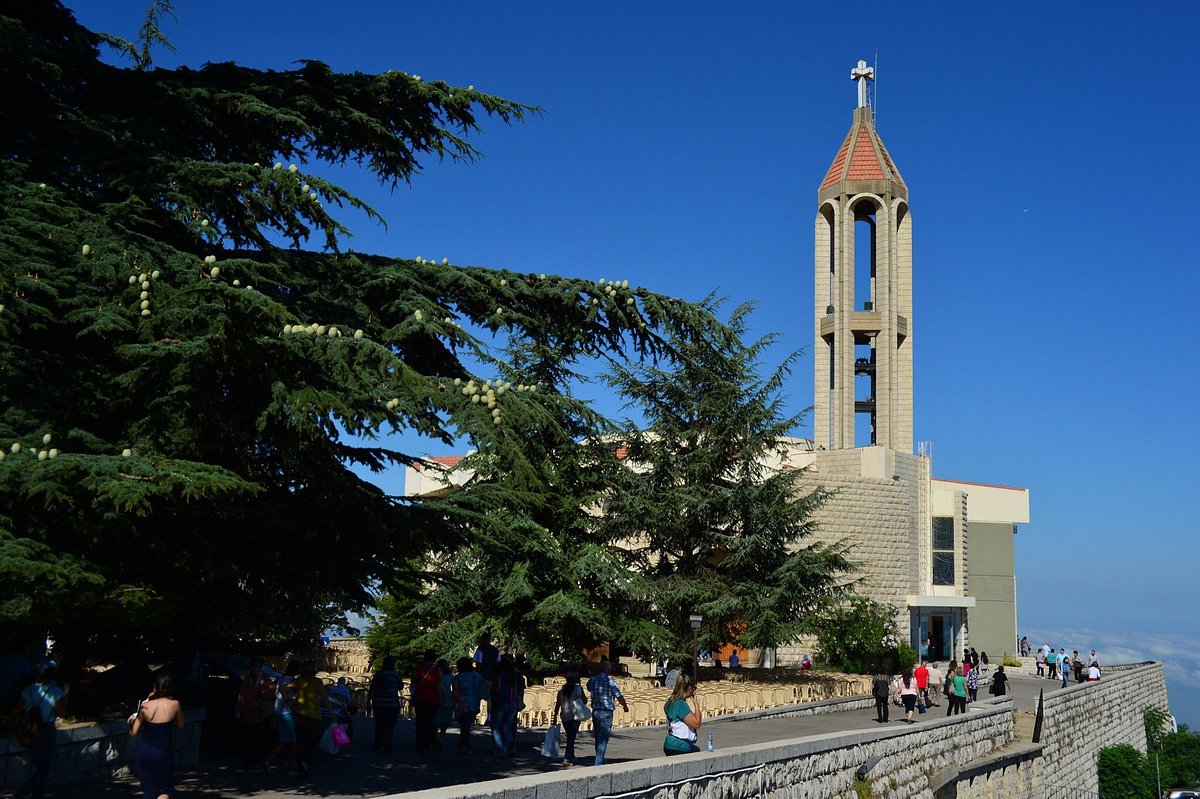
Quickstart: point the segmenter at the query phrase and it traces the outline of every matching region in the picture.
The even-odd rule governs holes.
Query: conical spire
[[[857,83],[858,103],[850,129],[819,188],[819,197],[868,192],[880,194],[888,193],[907,199],[907,188],[891,157],[874,127],[872,111],[868,103],[867,83],[874,79],[874,71],[861,59],[851,73],[851,79]]]
[[[823,197],[828,190],[836,188],[845,183],[835,194],[850,194],[866,191],[876,193],[888,193],[907,198],[907,187],[885,146],[874,128],[871,109],[867,107],[855,108],[854,121],[820,186],[819,192]],[[880,185],[881,182],[890,182],[892,186]]]

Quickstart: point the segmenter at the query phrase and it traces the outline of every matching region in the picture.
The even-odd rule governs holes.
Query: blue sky
[[[350,217],[359,250],[629,282],[695,301],[714,289],[734,302],[755,301],[754,332],[781,334],[777,356],[812,344],[813,232],[817,187],[850,125],[855,93],[848,72],[860,57],[877,64],[876,125],[909,186],[914,222],[916,438],[933,443],[934,476],[1029,487],[1033,521],[1016,537],[1020,629],[1074,648],[1165,658],[1173,711],[1200,728],[1200,626],[1196,614],[1197,544],[1200,383],[1189,347],[1197,328],[1198,260],[1187,237],[1200,231],[1195,136],[1200,120],[1194,99],[1200,5],[1091,3],[759,4],[740,6],[707,3],[267,2],[177,0],[179,22],[165,27],[179,53],[158,52],[161,66],[228,60],[281,70],[304,57],[323,60],[340,70],[403,70],[538,105],[545,113],[513,128],[491,123],[475,141],[486,156],[474,165],[431,164],[410,188],[381,192],[362,173],[342,175],[386,215],[387,229]],[[78,18],[93,28],[133,38],[148,0],[77,2]],[[803,360],[788,387],[795,409],[812,404],[811,362]]]

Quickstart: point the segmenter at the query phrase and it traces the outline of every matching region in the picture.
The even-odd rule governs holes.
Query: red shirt
[[[918,689],[926,689],[928,686],[929,672],[926,666],[920,665],[914,670],[913,675],[916,680]]]
[[[441,694],[439,689],[442,682],[442,673],[435,663],[422,663],[414,672],[412,682],[412,695],[413,701],[439,703]]]

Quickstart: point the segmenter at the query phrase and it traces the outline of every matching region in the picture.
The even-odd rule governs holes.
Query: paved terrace
[[[203,754],[198,769],[178,773],[176,799],[214,799],[218,797],[253,797],[257,799],[281,799],[285,797],[323,797],[329,799],[371,797],[518,776],[589,769],[594,750],[590,733],[581,733],[577,748],[578,766],[568,769],[542,758],[538,752],[545,730],[521,730],[519,752],[514,758],[489,758],[490,735],[479,729],[473,733],[473,756],[464,758],[455,753],[457,733],[448,731],[445,750],[418,757],[414,750],[412,721],[400,720],[396,733],[397,749],[390,755],[373,753],[373,721],[357,717],[353,743],[335,757],[322,756],[311,764],[312,778],[307,781],[240,768],[239,756]],[[877,729],[873,700],[864,696],[862,708],[807,716],[779,715],[811,705],[793,705],[777,709],[707,720],[701,731],[702,746],[705,730],[713,730],[716,748],[744,746],[860,729]],[[661,757],[665,725],[615,729],[608,751],[609,763]],[[1061,682],[1014,674],[1010,681],[1018,713],[1017,739],[1028,742],[1039,691],[1045,688],[1047,695],[1060,689]],[[140,796],[140,789],[134,779],[50,788],[50,797],[111,799]],[[890,725],[905,726],[903,709],[892,706]],[[933,707],[924,718],[945,717],[946,705],[944,698],[940,707]]]

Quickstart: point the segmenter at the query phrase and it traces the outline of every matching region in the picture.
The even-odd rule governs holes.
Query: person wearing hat
[[[44,786],[53,763],[56,747],[56,718],[61,715],[67,692],[56,684],[57,663],[50,659],[44,659],[34,668],[38,679],[23,689],[16,710],[17,714],[36,711],[42,725],[37,741],[29,750],[33,768],[33,773],[14,795],[19,799],[28,796],[38,799],[44,797]]]

